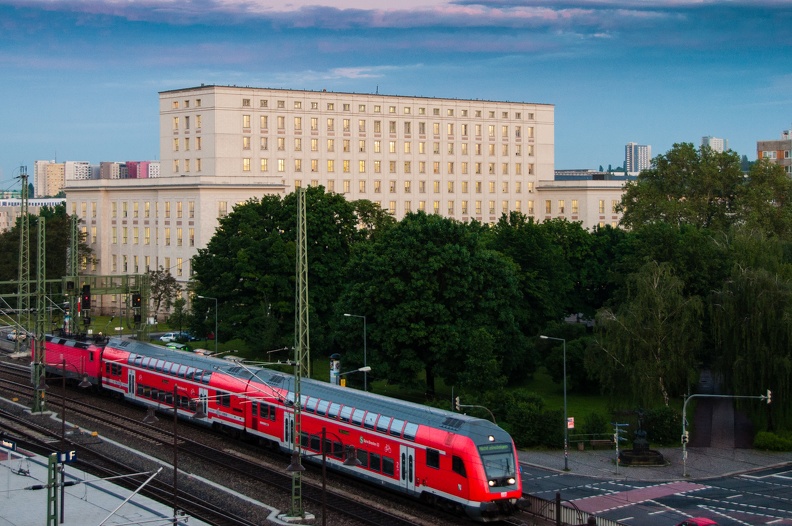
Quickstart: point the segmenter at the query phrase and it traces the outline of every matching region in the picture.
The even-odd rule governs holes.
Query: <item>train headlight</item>
[[[515,484],[516,480],[513,478],[509,478],[507,481],[508,484],[511,485]]]
[[[490,487],[493,487],[495,485],[495,481],[493,480],[489,480],[488,483]]]
[[[495,437],[493,435],[489,435],[488,438],[488,439],[490,442],[494,442],[495,441]]]

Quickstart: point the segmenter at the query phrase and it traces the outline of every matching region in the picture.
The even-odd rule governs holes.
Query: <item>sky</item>
[[[675,143],[690,142],[698,146],[703,136],[725,137],[734,151],[755,160],[756,141],[780,139],[782,131],[792,128],[792,0],[283,0],[0,0],[0,190],[17,189],[21,165],[32,178],[35,160],[127,161],[159,159],[158,92],[207,84],[543,103],[555,105],[555,165],[557,169],[621,167],[627,142],[652,145],[652,156],[666,153]]]

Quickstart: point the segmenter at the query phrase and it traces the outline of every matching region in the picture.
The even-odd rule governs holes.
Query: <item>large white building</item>
[[[271,193],[286,194],[298,187],[323,185],[327,191],[376,202],[399,219],[409,212],[421,210],[465,221],[495,222],[504,213],[517,210],[540,221],[561,216],[589,227],[617,223],[620,217],[614,210],[624,181],[554,181],[554,106],[542,104],[216,86],[199,87],[160,92],[160,174],[156,179],[104,178],[97,180],[67,180],[68,211],[83,219],[82,228],[99,258],[98,265],[85,271],[98,274],[129,274],[165,267],[180,281],[187,281],[191,273],[190,258],[208,243],[221,217],[249,198]]]
[[[701,140],[701,147],[709,146],[713,151],[722,153],[728,150],[728,140],[721,138],[710,136],[704,136]]]

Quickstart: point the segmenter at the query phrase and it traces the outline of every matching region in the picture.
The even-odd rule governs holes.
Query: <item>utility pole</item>
[[[308,278],[305,192],[305,188],[297,188],[297,235],[296,258],[295,331],[294,421],[294,428],[292,434],[292,450],[298,460],[301,455],[301,378],[304,373],[310,377],[309,322]],[[302,491],[301,470],[294,470],[292,474],[292,499],[289,517],[303,517],[305,513],[302,501]]]

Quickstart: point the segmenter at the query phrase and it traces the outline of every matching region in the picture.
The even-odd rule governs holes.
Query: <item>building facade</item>
[[[651,167],[651,146],[647,145],[640,145],[631,141],[625,147],[625,169],[627,173],[634,174],[638,173],[643,170]]]
[[[757,141],[757,159],[767,159],[776,164],[782,165],[788,174],[792,175],[792,130],[786,130],[782,132],[781,140]]]
[[[0,232],[4,232],[13,228],[21,214],[21,198],[12,198],[4,197],[0,199]],[[53,208],[59,205],[65,204],[66,198],[28,198],[28,213],[34,215],[38,215],[42,207],[46,207]]]
[[[216,230],[219,219],[250,198],[271,194],[285,195],[302,186],[319,186],[352,200],[371,199],[399,220],[407,213],[421,210],[464,221],[475,220],[493,224],[504,213],[519,211],[539,221],[559,217],[582,222],[585,228],[617,224],[620,217],[612,208],[621,197],[623,181],[554,181],[554,109],[552,105],[504,102],[214,86],[199,87],[160,92],[160,160],[158,176],[140,177],[140,165],[89,180],[67,180],[67,211],[80,217],[82,230],[98,258],[96,265],[83,261],[85,272],[104,275],[140,273],[165,267],[183,284],[191,276],[190,258],[207,245]]]

